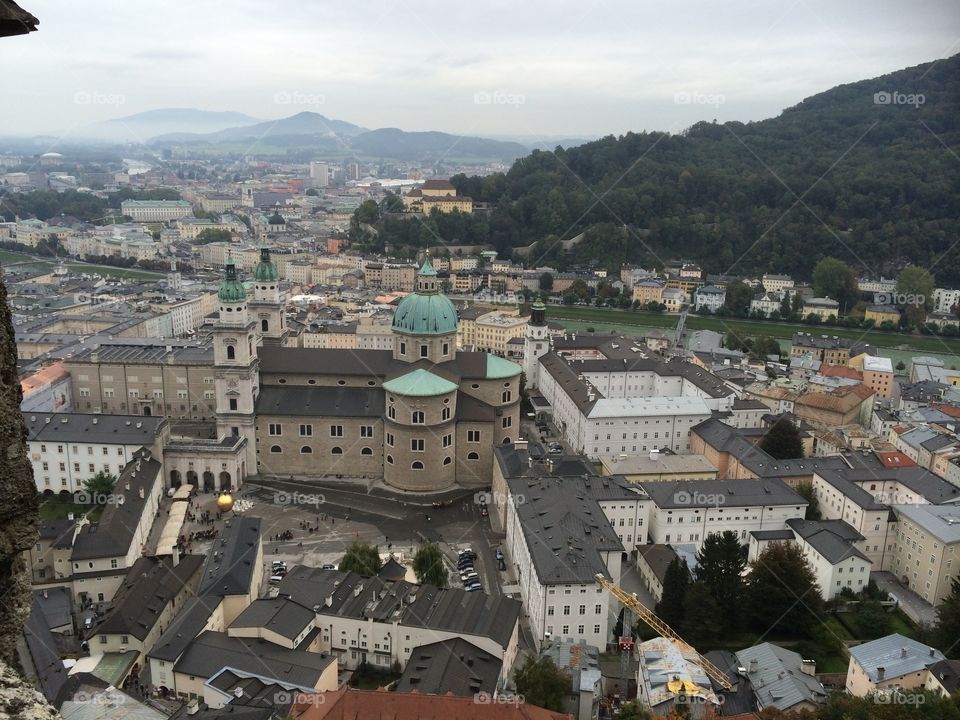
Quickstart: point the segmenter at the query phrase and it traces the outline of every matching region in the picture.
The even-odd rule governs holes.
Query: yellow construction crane
[[[695,652],[702,667],[711,680],[726,690],[732,689],[731,683],[723,672],[695,650],[691,645],[685,641],[668,625],[649,609],[639,601],[635,595],[628,593],[601,574],[597,574],[596,579],[599,585],[607,590],[661,636],[683,645]]]

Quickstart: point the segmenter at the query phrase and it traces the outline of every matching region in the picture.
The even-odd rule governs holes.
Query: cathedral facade
[[[399,303],[393,322],[392,350],[359,350],[283,347],[284,315],[276,268],[265,247],[253,275],[253,297],[238,280],[234,264],[229,260],[219,292],[219,320],[212,333],[217,432],[224,442],[237,437],[246,441],[236,443],[246,475],[378,478],[401,490],[430,492],[455,486],[482,487],[491,484],[493,447],[519,438],[521,366],[488,353],[457,351],[456,341],[458,317],[453,303],[440,291],[438,277],[428,258],[418,272],[416,289]]]

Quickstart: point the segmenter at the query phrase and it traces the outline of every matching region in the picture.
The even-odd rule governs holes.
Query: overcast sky
[[[960,52],[960,10],[955,0],[789,0],[541,2],[533,0],[442,2],[423,0],[355,0],[351,2],[216,0],[18,0],[41,20],[38,33],[0,40],[0,66],[3,70],[0,134],[53,132],[165,106],[240,111],[265,120],[308,109],[364,126],[491,135],[575,137],[655,129],[679,131],[700,119],[760,120],[834,85],[872,77]]]

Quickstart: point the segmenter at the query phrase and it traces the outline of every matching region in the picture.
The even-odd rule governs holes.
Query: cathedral
[[[232,258],[226,264],[225,277],[218,291],[219,319],[213,330],[213,363],[218,441],[223,448],[235,448],[237,475],[377,478],[395,488],[424,493],[454,486],[479,487],[490,485],[494,446],[515,441],[519,436],[521,366],[486,352],[459,351],[456,344],[458,317],[453,303],[441,292],[437,275],[428,256],[417,273],[416,290],[401,301],[393,318],[393,350],[360,350],[283,347],[287,332],[277,269],[265,247],[253,275],[252,298],[238,278]],[[171,469],[170,477],[185,477],[181,469]]]

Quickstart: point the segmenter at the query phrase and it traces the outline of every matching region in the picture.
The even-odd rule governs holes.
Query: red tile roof
[[[405,693],[357,690],[345,686],[336,691],[324,693],[317,696],[304,696],[304,702],[296,704],[290,715],[291,720],[454,720],[558,720],[574,720],[572,715],[557,713],[523,703],[515,704],[492,700],[485,702],[475,697],[424,695],[417,692]]]
[[[819,371],[821,375],[828,377],[840,377],[862,381],[863,377],[862,373],[856,369],[844,365],[822,364]]]
[[[903,453],[898,451],[885,452],[877,453],[878,457],[886,468],[901,467],[913,467],[917,464]]]

